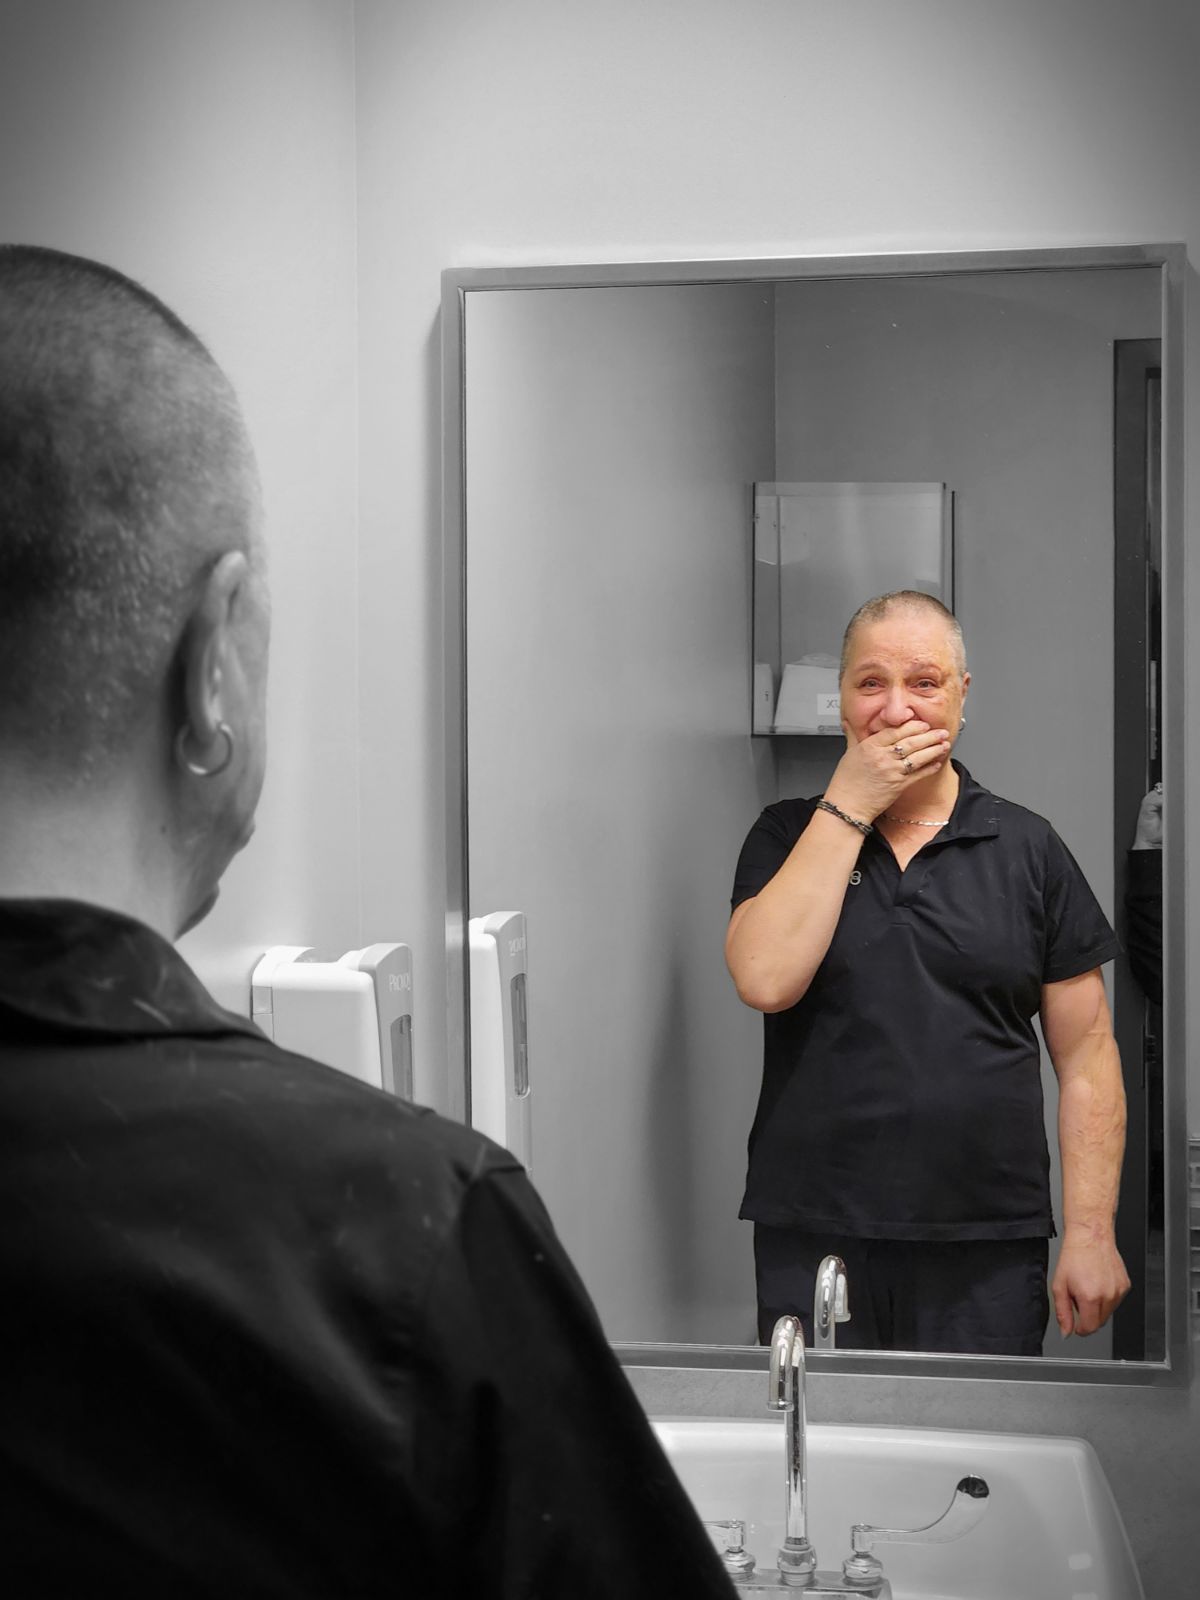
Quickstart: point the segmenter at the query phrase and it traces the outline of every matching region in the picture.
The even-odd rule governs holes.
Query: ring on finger
[[[897,758],[902,761],[906,758],[907,753],[902,744],[898,743],[892,747]]]
[[[911,775],[913,771],[913,767],[911,761],[906,758],[903,762],[903,770],[907,775]]]

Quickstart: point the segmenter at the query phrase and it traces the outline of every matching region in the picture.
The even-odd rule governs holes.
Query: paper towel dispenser
[[[762,482],[754,484],[753,641],[753,733],[841,735],[838,671],[842,632],[857,607],[874,596],[899,589],[914,589],[934,596],[954,610],[954,496],[949,484],[934,482]]]
[[[280,1046],[323,1062],[373,1086],[407,1099],[413,1098],[412,1013],[412,952],[402,943],[379,943],[330,959],[310,947],[278,946],[265,951],[252,976],[252,1019]]]
[[[500,912],[470,919],[468,925],[470,964],[470,1097],[472,1125],[512,1152],[528,1170],[531,1166],[531,1099],[526,998],[527,942],[525,914],[518,912]]]

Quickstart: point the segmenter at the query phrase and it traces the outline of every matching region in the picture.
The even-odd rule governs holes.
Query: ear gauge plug
[[[180,728],[174,744],[174,758],[180,769],[192,776],[200,778],[210,778],[218,776],[228,768],[232,760],[235,747],[234,735],[228,724],[222,721],[218,724],[217,732],[224,742],[223,751],[214,765],[207,767],[192,761],[187,752],[187,743],[191,730],[187,724]]]

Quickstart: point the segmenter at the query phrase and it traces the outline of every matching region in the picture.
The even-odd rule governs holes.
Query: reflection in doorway
[[[1115,341],[1114,402],[1114,742],[1114,880],[1116,906],[1123,906],[1129,871],[1127,859],[1142,798],[1162,777],[1161,715],[1161,340]],[[1164,1359],[1163,1072],[1161,1002],[1145,994],[1124,957],[1114,967],[1114,1027],[1124,1071],[1128,1110],[1126,1150],[1117,1217],[1117,1243],[1127,1264],[1145,1263],[1131,1271],[1134,1285],[1113,1320],[1113,1356],[1122,1360]]]

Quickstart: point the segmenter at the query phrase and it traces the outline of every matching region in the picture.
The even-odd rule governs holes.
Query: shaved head
[[[239,549],[260,565],[259,492],[253,456],[232,388],[201,342],[156,298],[120,273],[81,258],[26,246],[0,246],[0,750],[17,753],[50,771],[84,778],[124,753],[135,731],[157,709],[193,598],[213,564],[224,551]]]
[[[846,628],[843,640],[839,676],[844,677],[848,667],[855,631],[861,625],[877,623],[898,611],[922,612],[940,618],[945,624],[955,669],[960,677],[966,673],[965,649],[961,626],[952,612],[937,598],[918,590],[902,590],[888,593],[865,602],[854,614]]]

